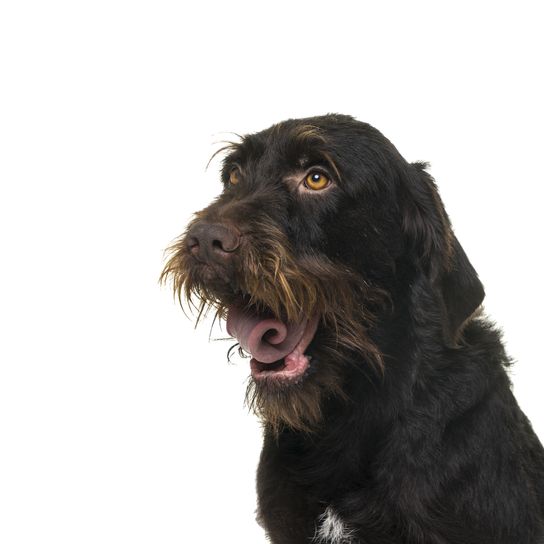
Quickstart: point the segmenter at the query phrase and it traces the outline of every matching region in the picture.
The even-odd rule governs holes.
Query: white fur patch
[[[325,511],[318,519],[319,526],[313,540],[317,544],[347,544],[351,543],[353,534],[352,531],[347,528],[345,524],[334,510],[329,505]]]

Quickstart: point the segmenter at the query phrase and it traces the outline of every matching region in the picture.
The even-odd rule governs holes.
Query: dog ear
[[[433,178],[425,171],[426,163],[416,163],[409,166],[408,184],[403,184],[403,229],[421,268],[422,272],[428,277],[433,291],[439,303],[445,342],[452,347],[456,346],[464,324],[471,317],[481,304],[485,295],[483,286],[477,274],[453,232]]]

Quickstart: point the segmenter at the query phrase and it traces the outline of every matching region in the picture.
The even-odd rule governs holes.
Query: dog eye
[[[240,174],[239,170],[236,168],[232,170],[231,171],[229,175],[229,183],[232,185],[236,185],[240,180]]]
[[[306,187],[314,191],[318,191],[324,189],[330,184],[330,180],[327,176],[320,172],[310,172],[306,177],[304,183]]]

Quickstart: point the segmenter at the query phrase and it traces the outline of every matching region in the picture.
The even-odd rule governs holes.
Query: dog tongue
[[[227,320],[227,330],[228,334],[238,339],[242,348],[251,354],[253,358],[262,363],[272,363],[283,358],[292,352],[303,337],[306,326],[306,321],[293,324],[286,324],[276,319],[263,316],[234,306],[229,308]]]

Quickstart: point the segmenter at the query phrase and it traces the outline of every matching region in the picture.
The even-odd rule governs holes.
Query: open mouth
[[[250,363],[252,377],[256,380],[272,379],[288,381],[295,381],[302,377],[310,365],[311,356],[304,354],[316,332],[319,320],[316,315],[296,323],[285,323],[275,318],[249,309],[233,306],[228,309],[227,326],[227,332],[232,336],[237,338],[242,348],[253,356]]]

